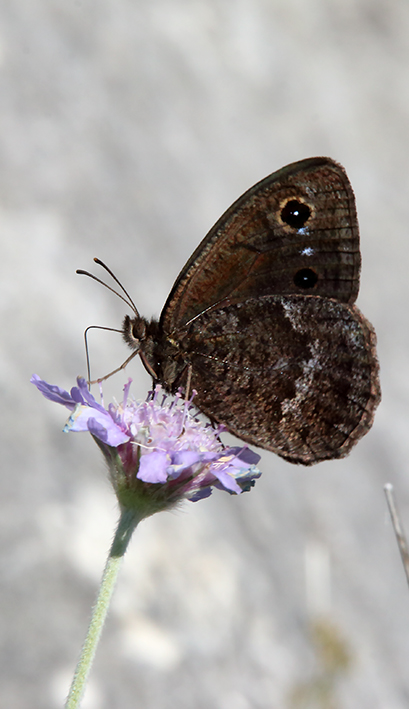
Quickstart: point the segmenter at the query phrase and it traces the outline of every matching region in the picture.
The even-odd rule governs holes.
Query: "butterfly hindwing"
[[[192,322],[186,340],[181,342],[192,368],[191,386],[198,391],[195,401],[198,407],[213,420],[223,423],[228,430],[248,442],[273,451],[292,462],[310,464],[330,458],[343,457],[371,425],[375,408],[379,401],[378,368],[375,351],[375,336],[372,328],[356,307],[318,296],[264,296],[206,312]],[[315,336],[310,330],[314,322]]]

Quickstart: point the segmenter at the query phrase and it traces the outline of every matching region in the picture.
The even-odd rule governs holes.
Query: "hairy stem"
[[[110,602],[116,583],[122,560],[134,530],[140,520],[133,510],[125,509],[121,511],[121,515],[104,570],[98,596],[92,614],[88,630],[64,709],[78,709],[84,692],[89,673],[91,669],[104,623],[106,619]]]

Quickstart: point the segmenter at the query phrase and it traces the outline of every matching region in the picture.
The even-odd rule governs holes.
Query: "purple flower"
[[[158,511],[173,506],[182,499],[194,501],[210,496],[213,487],[237,494],[250,489],[261,473],[255,466],[261,458],[245,446],[224,448],[219,439],[222,427],[215,428],[198,419],[190,402],[182,401],[180,396],[173,397],[161,396],[161,387],[157,386],[146,402],[137,402],[129,397],[131,380],[125,385],[123,401],[118,405],[110,404],[107,409],[96,401],[89,391],[84,378],[77,378],[77,387],[73,387],[70,393],[40,379],[36,374],[30,379],[45,397],[67,407],[71,412],[63,431],[89,431],[102,451],[108,464],[111,480],[121,507],[137,509],[142,519]]]

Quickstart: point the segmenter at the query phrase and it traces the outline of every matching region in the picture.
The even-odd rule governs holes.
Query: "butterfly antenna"
[[[127,306],[133,310],[138,317],[138,312],[132,302],[129,302],[119,293],[103,281],[91,273],[82,269],[77,269],[76,272],[77,274],[84,275],[88,276],[102,285],[112,292],[125,302]]]
[[[132,299],[129,295],[125,289],[113,273],[103,262],[96,258],[93,260],[100,265],[104,267],[111,276],[118,284],[127,297],[127,300],[125,297],[92,273],[82,269],[77,269],[76,273],[80,275],[86,275],[105,287],[125,302],[127,306],[131,308],[134,312],[137,318],[139,316],[139,312],[134,303]]]
[[[129,303],[132,307],[134,311],[136,316],[139,317],[139,313],[132,299],[127,291],[119,280],[112,271],[106,264],[96,257],[95,256],[94,262],[104,268],[118,285],[128,299]]]

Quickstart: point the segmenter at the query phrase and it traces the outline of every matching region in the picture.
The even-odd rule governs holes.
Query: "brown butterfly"
[[[370,428],[380,397],[379,373],[374,330],[354,304],[358,293],[361,262],[358,225],[353,191],[343,168],[331,159],[319,157],[293,163],[263,179],[241,196],[223,215],[206,236],[181,271],[164,306],[159,321],[142,318],[131,300],[134,317],[125,316],[122,335],[156,382],[170,392],[188,388],[198,391],[193,403],[213,421],[224,424],[227,430],[245,441],[274,452],[293,463],[310,465],[323,460],[343,457]]]

